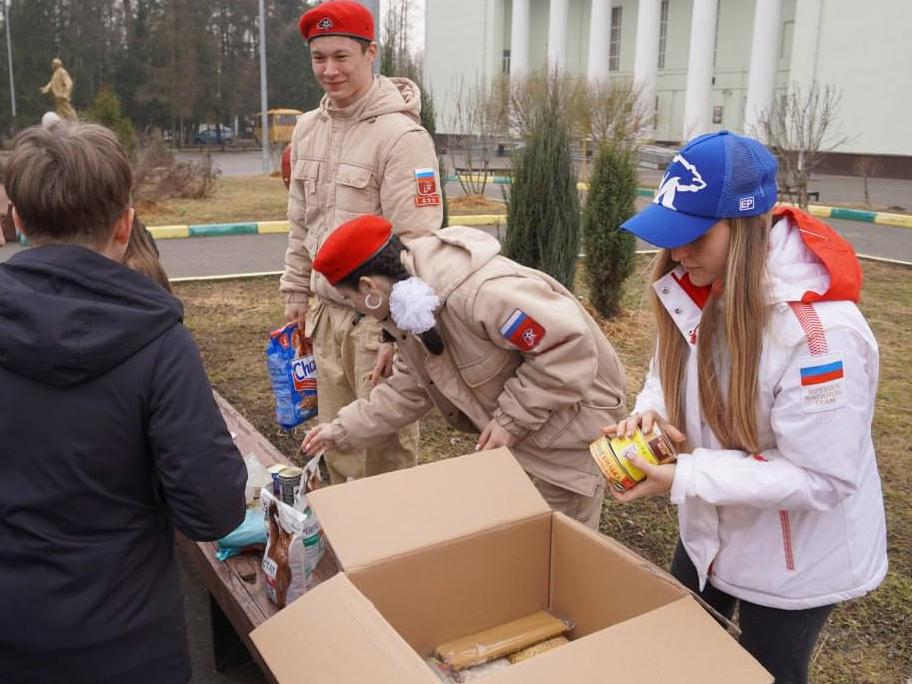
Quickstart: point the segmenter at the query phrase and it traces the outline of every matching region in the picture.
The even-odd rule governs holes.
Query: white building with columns
[[[426,0],[425,41],[426,84],[432,89],[438,109],[438,132],[452,131],[453,96],[460,77],[468,83],[506,73],[514,77],[551,65],[577,77],[593,79],[631,78],[642,88],[645,101],[655,103],[654,139],[675,144],[696,134],[724,128],[738,132],[750,131],[759,114],[796,82],[805,92],[813,81],[832,85],[843,91],[837,129],[852,140],[838,150],[842,153],[912,157],[912,78],[908,36],[912,23],[912,0],[879,0],[866,6],[854,0]]]

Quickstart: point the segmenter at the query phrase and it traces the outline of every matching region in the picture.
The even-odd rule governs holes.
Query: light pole
[[[265,27],[265,11],[264,0],[259,0],[259,44],[261,107],[261,141],[263,172],[266,176],[272,172],[269,148],[270,144],[267,92],[266,50],[265,43],[266,36]]]
[[[380,28],[380,0],[359,0],[371,13],[374,21],[375,31],[375,40],[379,45]],[[372,68],[374,74],[380,74],[380,58],[379,54],[373,63]]]
[[[11,44],[9,18],[9,7],[8,9],[9,0],[4,0],[4,17],[8,58],[11,104],[11,111],[12,119],[11,128],[15,131],[15,121],[17,116],[14,81]]]

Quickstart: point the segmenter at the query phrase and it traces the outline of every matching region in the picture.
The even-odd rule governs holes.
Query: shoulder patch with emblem
[[[501,327],[500,332],[506,339],[523,351],[531,351],[542,339],[546,332],[545,328],[521,310],[516,309]]]
[[[845,406],[847,399],[845,392],[844,379],[845,372],[842,354],[837,352],[804,357],[799,364],[799,377],[802,390],[802,408],[805,413],[816,413],[832,410]]]
[[[436,175],[434,169],[430,167],[421,167],[414,170],[418,193],[415,197],[415,203],[417,207],[434,206],[438,206],[442,203],[440,196],[437,192],[436,183]]]

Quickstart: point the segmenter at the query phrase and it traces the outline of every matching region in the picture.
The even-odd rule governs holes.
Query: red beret
[[[334,0],[329,2],[324,2],[306,12],[299,20],[299,30],[308,42],[323,35],[335,35],[374,41],[374,21],[370,11],[361,4],[350,0]]]
[[[339,226],[323,244],[313,262],[313,269],[324,275],[333,287],[341,280],[375,256],[389,243],[392,235],[392,224],[382,217],[374,215],[362,215]]]

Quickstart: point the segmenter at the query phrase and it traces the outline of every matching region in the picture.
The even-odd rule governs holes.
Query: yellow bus
[[[274,144],[281,143],[289,143],[298,118],[304,113],[300,110],[279,108],[267,110],[270,143]],[[262,113],[256,113],[254,124],[254,137],[257,144],[261,144],[262,136]]]

